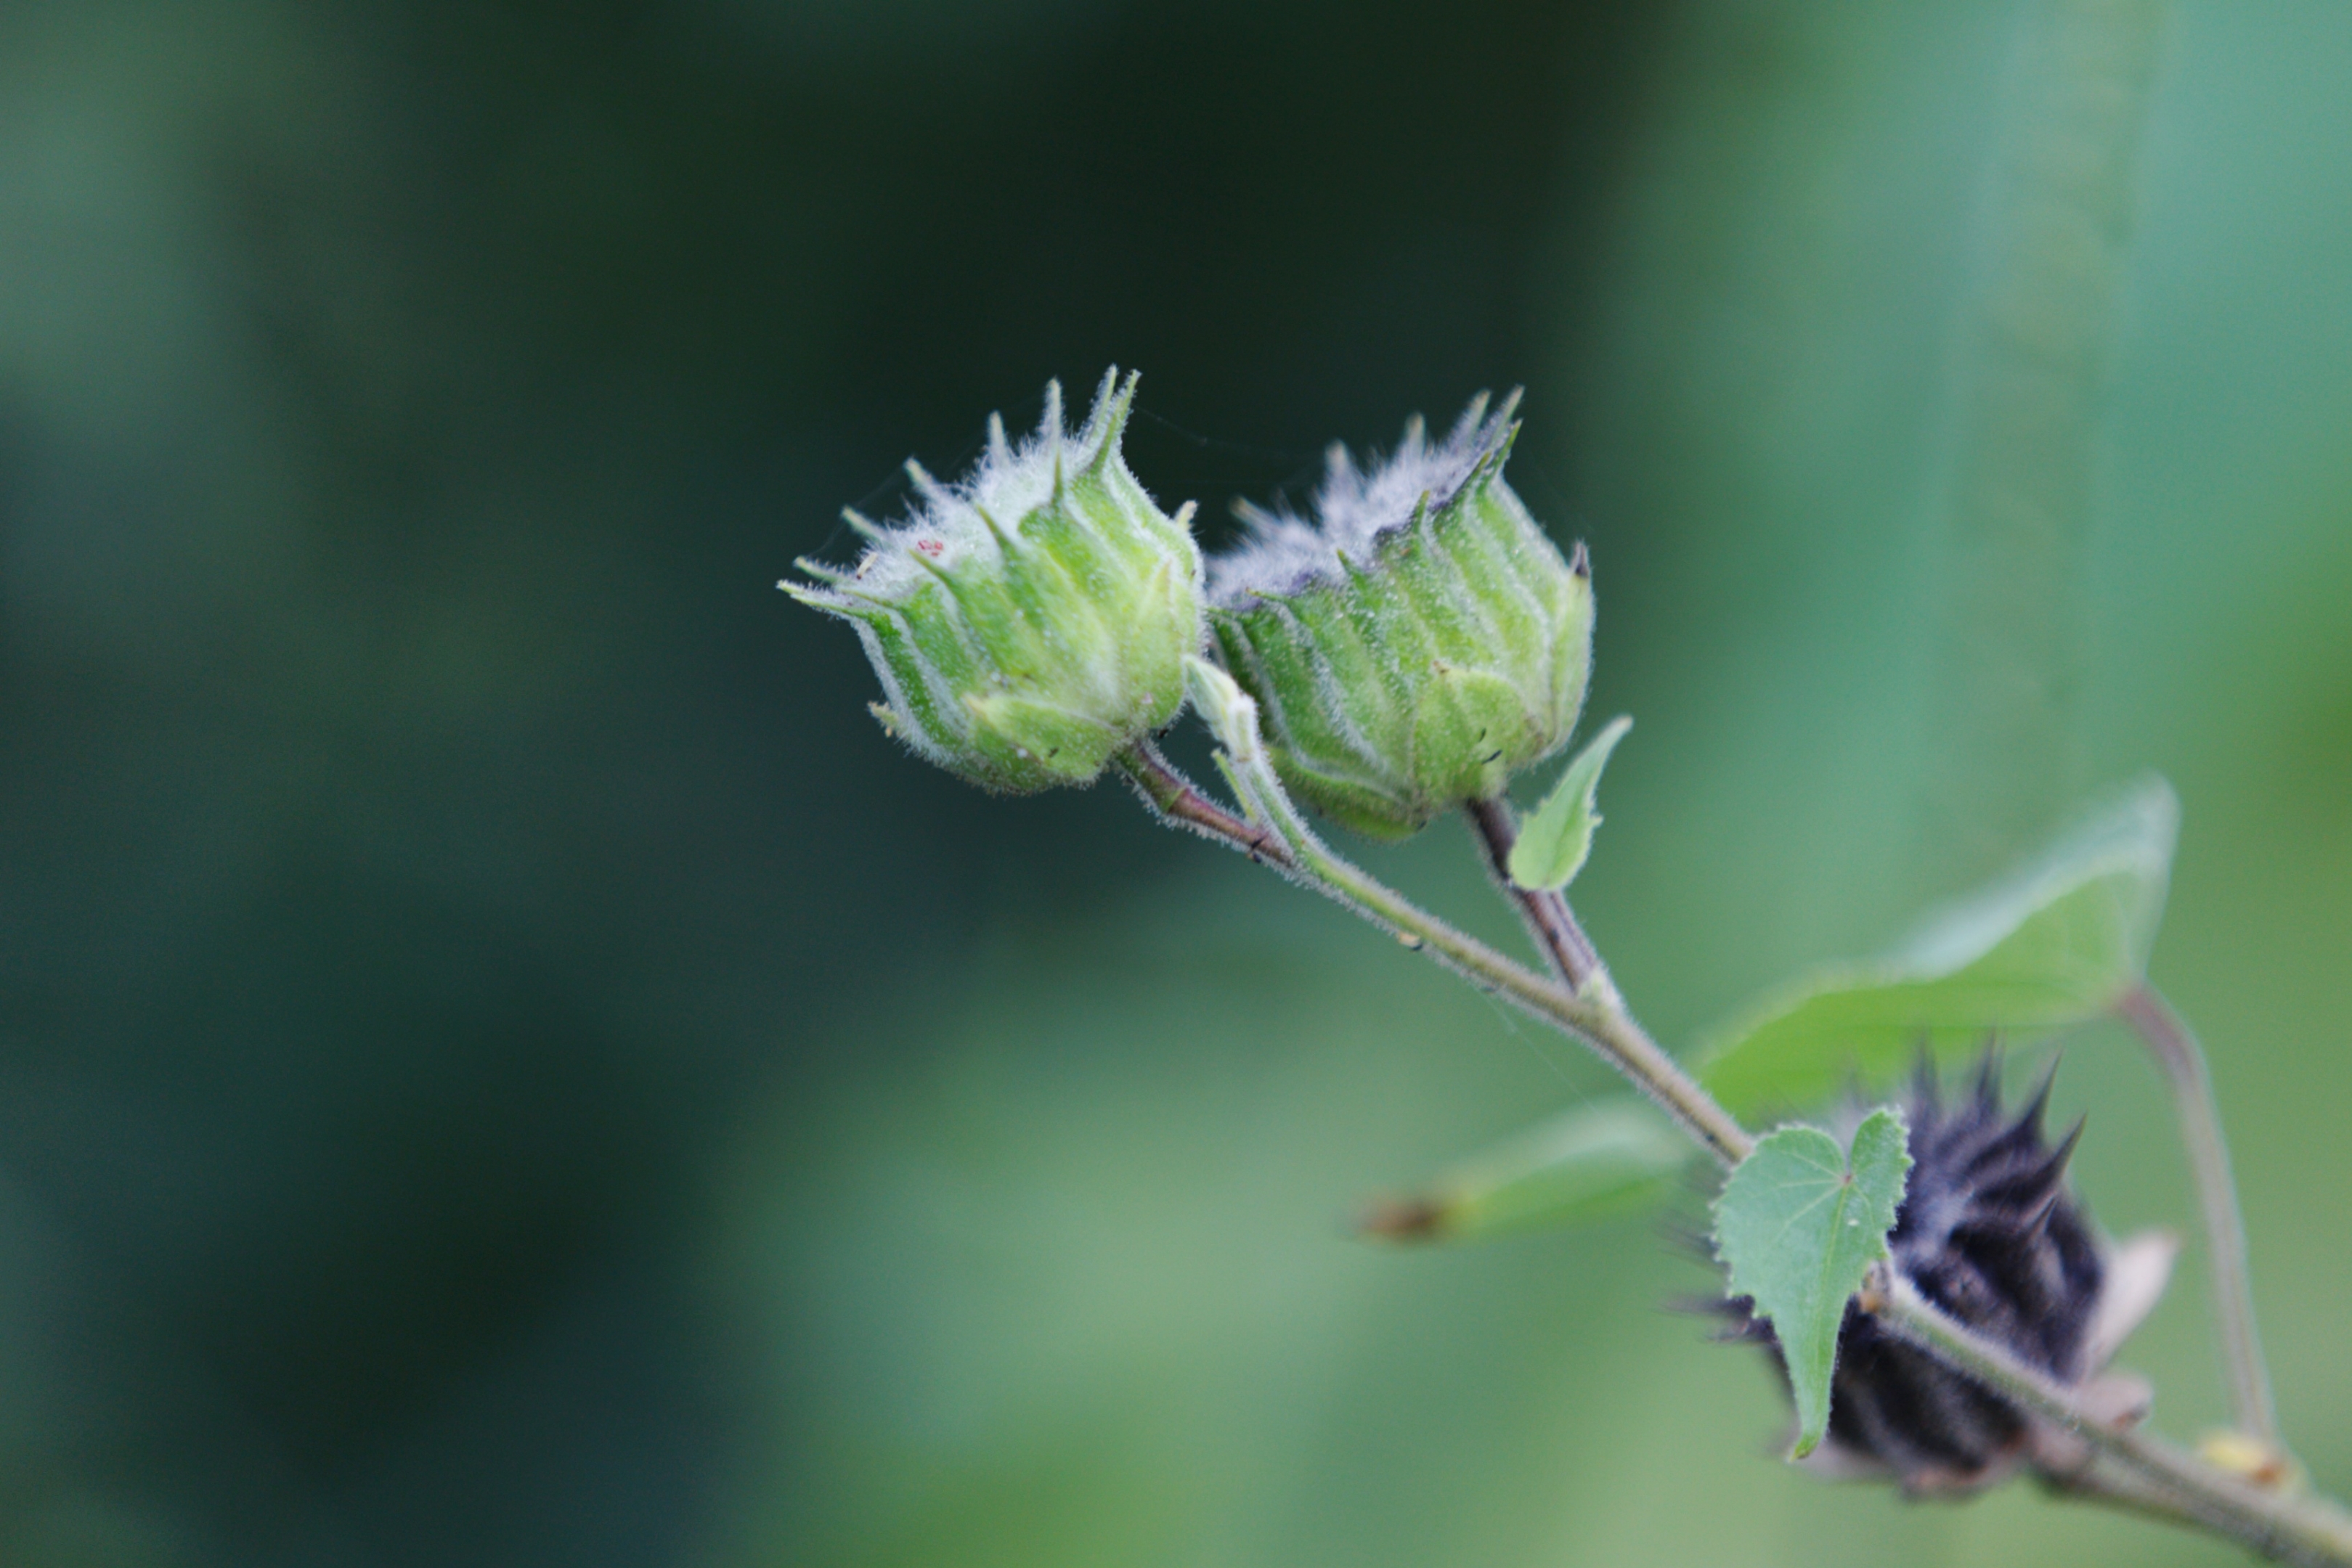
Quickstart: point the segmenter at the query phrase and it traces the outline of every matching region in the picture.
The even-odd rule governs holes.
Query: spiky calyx
[[[2082,1124],[2052,1146],[2042,1132],[2049,1081],[2013,1119],[2001,1109],[1997,1061],[1990,1054],[1972,1091],[1947,1105],[1932,1067],[1922,1063],[1907,1101],[1913,1168],[1889,1242],[1892,1264],[1944,1312],[2056,1379],[2079,1388],[2094,1377],[2159,1293],[2172,1256],[2169,1238],[2152,1237],[2110,1249],[2068,1188],[2063,1176]],[[2021,1463],[2038,1463],[2063,1436],[2040,1430],[2034,1419],[1990,1389],[1885,1333],[1875,1320],[1850,1302],[1842,1323],[1825,1445],[1816,1455],[1820,1469],[1835,1475],[1889,1475],[1911,1494],[1968,1493],[2000,1479]],[[1779,1349],[1769,1323],[1751,1317],[1746,1297],[1718,1307],[1733,1322],[1726,1337]],[[2121,1410],[2145,1396],[2131,1380],[2110,1378],[2096,1398]]]
[[[1514,773],[1559,748],[1574,727],[1589,674],[1592,598],[1583,550],[1565,560],[1502,476],[1516,433],[1516,392],[1490,414],[1482,393],[1443,441],[1430,444],[1417,417],[1388,460],[1364,472],[1336,444],[1310,519],[1239,507],[1252,537],[1210,564],[1210,620],[1221,662],[1262,706],[1270,758],[1289,789],[1342,824],[1381,839],[1402,839],[1463,802],[1498,797]]]
[[[1015,447],[992,414],[987,454],[971,477],[944,486],[909,460],[920,507],[903,525],[880,528],[852,511],[844,515],[870,546],[851,571],[798,562],[816,584],[780,583],[795,600],[854,623],[883,686],[887,705],[873,705],[885,728],[926,758],[988,789],[1020,794],[1093,781],[1119,750],[1172,720],[1183,703],[1182,660],[1202,644],[1202,559],[1190,532],[1191,503],[1167,516],[1128,470],[1119,447],[1138,378],[1118,383],[1116,369],[1106,372],[1083,430],[1066,434],[1058,383],[1048,383],[1045,418],[1036,434]]]

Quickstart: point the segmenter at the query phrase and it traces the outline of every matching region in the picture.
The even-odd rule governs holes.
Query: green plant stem
[[[2218,1333],[2222,1345],[2234,1421],[2242,1431],[2275,1448],[2279,1445],[2274,1403],[2254,1315],[2245,1238],[2229,1158],[2205,1057],[2189,1027],[2152,987],[2143,982],[2126,994],[2115,1010],[2140,1037],[2158,1061],[2170,1087],[2206,1232]]]
[[[2084,1407],[2074,1390],[1969,1331],[1929,1302],[1899,1270],[1880,1267],[1873,1310],[1891,1333],[1927,1351],[2063,1431],[2078,1437],[2134,1478],[2108,1491],[2128,1490],[2132,1502],[2194,1521],[2269,1556],[2299,1564],[2352,1566],[2352,1518],[2330,1502],[2260,1489],[2147,1433],[2109,1425]],[[2052,1472],[2053,1484],[2068,1487],[2076,1477]]]
[[[1683,1071],[1624,1009],[1602,969],[1594,971],[1599,985],[1587,984],[1571,990],[1548,985],[1527,999],[1543,1004],[1534,1009],[1593,1049],[1677,1122],[1727,1170],[1737,1166],[1753,1147],[1753,1139],[1727,1111]],[[1281,827],[1297,846],[1304,868],[1348,901],[1402,932],[1410,917],[1427,922],[1430,945],[1465,970],[1470,967],[1448,942],[1465,944],[1532,981],[1527,971],[1438,923],[1321,843],[1290,810]]]
[[[1544,980],[1338,859],[1309,834],[1286,833],[1244,768],[1226,762],[1228,776],[1257,821],[1234,815],[1209,800],[1147,740],[1119,757],[1119,766],[1161,820],[1190,829],[1317,887],[1414,946],[1442,959],[1488,991],[1500,995],[1536,1015],[1575,1030],[1582,1010],[1574,998],[1555,983]]]
[[[1278,866],[1457,970],[1476,984],[1569,1033],[1606,1059],[1679,1124],[1727,1170],[1747,1155],[1754,1141],[1727,1112],[1688,1078],[1625,1011],[1611,986],[1588,996],[1529,970],[1421,908],[1328,849],[1309,829],[1259,756],[1223,754],[1237,790],[1255,820],[1246,821],[1213,805],[1146,739],[1119,758],[1119,764],[1158,816]]]
[[[1626,1005],[1597,948],[1582,929],[1562,891],[1520,888],[1511,878],[1507,863],[1518,830],[1508,801],[1500,799],[1468,802],[1465,810],[1486,852],[1489,871],[1557,974],[1574,992],[1611,1020],[1626,1059],[1612,1055],[1612,1063],[1663,1104],[1690,1106],[1692,1113],[1676,1118],[1698,1133],[1704,1145],[1729,1166],[1737,1164],[1753,1145],[1753,1137],[1648,1034]]]
[[[1115,762],[1154,815],[1166,824],[1190,831],[1238,851],[1255,860],[1295,873],[1297,868],[1289,848],[1271,833],[1230,812],[1205,795],[1168,761],[1149,737],[1113,758]]]
[[[2181,1527],[2210,1530],[2235,1539],[2231,1531],[2198,1504],[2102,1455],[2083,1469],[2061,1476],[2042,1472],[2038,1477],[2044,1486],[2057,1495]]]
[[[1517,825],[1507,800],[1472,800],[1464,809],[1486,852],[1488,869],[1499,890],[1517,909],[1532,937],[1557,972],[1572,989],[1581,990],[1593,977],[1607,974],[1598,953],[1570,912],[1563,894],[1549,894],[1517,886],[1511,878],[1507,862],[1517,837]]]

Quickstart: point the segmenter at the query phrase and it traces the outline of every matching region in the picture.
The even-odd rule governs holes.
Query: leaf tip
[[[1597,789],[1601,775],[1613,749],[1632,726],[1631,716],[1619,716],[1601,729],[1568,765],[1549,796],[1528,821],[1508,858],[1507,870],[1514,885],[1532,891],[1556,892],[1566,887],[1579,874],[1590,853],[1593,831],[1602,820],[1597,810]]]

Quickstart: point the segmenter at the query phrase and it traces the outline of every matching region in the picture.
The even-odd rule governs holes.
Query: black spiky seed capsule
[[[1913,1167],[1888,1246],[1894,1265],[1943,1311],[2064,1383],[2081,1385],[2112,1347],[2095,1343],[2110,1272],[2101,1240],[2063,1179],[2082,1124],[2053,1146],[2042,1131],[2050,1080],[2014,1119],[2000,1104],[1998,1060],[1989,1053],[1972,1092],[1946,1105],[1932,1064],[1922,1062],[1906,1103]],[[1849,1302],[1841,1330],[1826,1441],[1817,1454],[1818,1468],[1836,1475],[1889,1475],[1912,1494],[1966,1492],[1996,1481],[2033,1453],[2034,1426],[2027,1415],[1985,1386],[1883,1333],[1876,1321]],[[1728,1339],[1763,1344],[1780,1359],[1770,1326],[1750,1315],[1753,1302],[1744,1296],[1723,1303]]]

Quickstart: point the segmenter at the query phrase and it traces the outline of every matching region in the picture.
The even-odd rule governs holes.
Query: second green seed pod
[[[1513,774],[1559,749],[1576,725],[1589,674],[1593,599],[1583,549],[1565,559],[1502,476],[1516,432],[1517,392],[1490,414],[1479,397],[1442,442],[1430,443],[1417,417],[1391,457],[1364,471],[1337,444],[1309,518],[1241,507],[1250,538],[1209,564],[1210,620],[1219,658],[1262,707],[1269,756],[1287,789],[1334,821],[1379,839],[1407,838],[1447,809],[1501,795]]]

